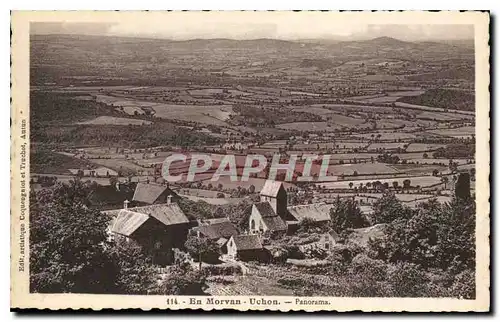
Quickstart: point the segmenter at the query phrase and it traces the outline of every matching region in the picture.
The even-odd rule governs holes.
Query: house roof
[[[152,204],[158,199],[160,195],[166,191],[168,187],[162,185],[147,183],[138,183],[135,190],[132,201],[134,201]]]
[[[373,226],[362,228],[354,229],[352,233],[347,237],[348,241],[352,242],[364,247],[368,246],[369,239],[376,239],[385,237],[388,224],[383,223],[381,224],[377,224]]]
[[[273,216],[275,217],[262,217],[262,220],[265,224],[269,230],[280,231],[287,230],[287,224],[284,222],[282,218],[278,216]]]
[[[277,215],[269,202],[266,201],[264,202],[255,203],[254,205],[261,216],[262,220],[265,224],[269,230],[279,231],[287,229],[287,225],[283,219]]]
[[[105,211],[103,213],[110,216],[117,216],[113,221],[113,225],[111,231],[125,236],[129,236],[132,234],[150,218],[154,218],[166,226],[189,223],[188,219],[176,203],[170,204],[160,204],[141,207],[136,207],[125,209]]]
[[[361,205],[359,206],[361,213],[366,214],[372,214],[374,211],[372,206],[368,205]]]
[[[117,172],[109,168],[103,167],[99,167],[95,169],[94,168],[95,173],[102,176],[105,176],[109,174],[111,176],[117,176],[118,174]]]
[[[328,233],[336,242],[340,240],[341,239],[338,234],[335,230],[331,229],[332,230],[328,231]]]
[[[271,180],[267,180],[264,185],[264,186],[260,192],[260,195],[272,197],[277,197],[277,195],[279,191],[282,186],[282,182],[278,181]]]
[[[232,237],[238,251],[239,250],[245,250],[262,249],[262,245],[260,241],[260,239],[258,235],[236,235]]]
[[[315,203],[311,204],[301,205],[296,206],[292,206],[287,208],[289,213],[295,218],[299,221],[308,218],[312,219],[315,221],[326,221],[330,220],[330,208],[332,207],[324,203]]]
[[[123,205],[124,200],[131,200],[134,192],[133,188],[123,184],[118,184],[118,188],[116,185],[108,185],[104,186],[99,184],[92,192],[89,196],[89,200],[92,206],[115,205]]]
[[[189,220],[181,209],[176,202],[169,204],[159,204],[151,205],[140,207],[129,208],[128,210],[148,215],[158,220],[167,226],[172,225],[189,223]]]
[[[219,238],[216,242],[216,244],[220,247],[224,246],[228,241],[228,239],[224,238]]]
[[[131,211],[124,209],[120,210],[118,215],[112,226],[111,231],[115,233],[129,237],[141,226],[149,219],[149,216],[144,214]]]
[[[263,218],[266,217],[272,217],[277,216],[277,215],[269,202],[265,201],[263,202],[259,202],[254,204],[254,205],[257,209]]]
[[[230,237],[239,233],[238,229],[230,222],[221,222],[216,224],[200,226],[193,229],[193,230],[198,231],[203,235],[210,239],[218,239],[222,237],[226,238],[230,238]]]
[[[200,221],[200,225],[205,224],[210,224],[208,225],[216,224],[224,222],[230,222],[229,218],[225,217],[221,217],[223,218],[219,218],[201,219]]]

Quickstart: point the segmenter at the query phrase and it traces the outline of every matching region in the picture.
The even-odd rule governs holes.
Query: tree
[[[405,189],[409,189],[411,186],[411,181],[410,179],[407,179],[403,180],[403,188]]]
[[[255,192],[255,187],[253,184],[249,186],[248,190],[250,194],[256,193]]]
[[[393,181],[392,183],[394,190],[397,190],[399,185],[398,181]]]
[[[207,287],[206,281],[206,277],[200,270],[196,271],[191,267],[189,263],[180,263],[174,267],[160,284],[156,292],[156,293],[164,295],[206,295],[204,291]]]
[[[110,245],[106,234],[109,218],[101,214],[98,210],[90,209],[86,206],[87,198],[91,188],[78,180],[65,184],[58,183],[53,190],[44,190],[34,193],[30,197],[30,288],[31,292],[48,293],[105,293],[116,292],[116,281],[119,269],[107,249]]]
[[[439,241],[436,251],[438,256],[437,261],[438,265],[443,269],[447,269],[452,272],[459,272],[465,269],[475,269],[475,230],[476,208],[475,201],[470,198],[465,199],[459,198],[454,198],[451,202],[444,205],[438,217],[438,224],[437,237]]]
[[[427,153],[423,153],[423,158],[426,159],[428,158],[428,154]]]
[[[214,241],[204,237],[188,236],[184,246],[191,256],[199,261],[199,267],[201,271],[202,261],[207,261],[212,262],[217,260],[220,254],[220,250],[218,246]]]
[[[337,198],[333,204],[330,210],[331,226],[336,232],[339,232],[349,228],[359,228],[367,226],[367,222],[359,207],[354,200],[350,198],[346,200],[340,199],[342,198]]]
[[[443,176],[441,179],[441,181],[444,185],[444,189],[448,188],[447,187],[447,183],[449,182],[449,178],[447,176]]]
[[[118,181],[117,177],[110,177],[109,180],[110,185],[114,187],[118,182]]]
[[[119,272],[117,276],[116,284],[117,288],[117,293],[124,294],[147,294],[156,287],[157,273],[152,264],[152,260],[139,245],[132,241],[126,242],[116,242],[110,250],[119,268]]]
[[[373,205],[374,215],[374,224],[385,223],[389,223],[396,219],[401,218],[407,218],[411,217],[412,213],[411,209],[405,206],[398,200],[393,192],[386,190],[381,198],[376,201]]]
[[[351,190],[354,184],[352,183],[354,182],[349,182],[349,187]]]
[[[455,194],[456,198],[464,200],[466,200],[470,199],[471,195],[470,194],[470,174],[468,173],[460,173],[457,180],[455,187]]]

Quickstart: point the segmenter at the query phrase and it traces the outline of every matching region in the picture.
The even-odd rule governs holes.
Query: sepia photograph
[[[341,12],[337,21],[327,12],[140,12],[97,14],[95,21],[77,12],[24,19],[23,42],[29,46],[22,55],[27,60],[16,65],[23,80],[22,102],[12,100],[19,140],[13,138],[16,174],[13,195],[18,214],[13,225],[12,247],[20,254],[11,259],[13,269],[26,283],[26,294],[40,296],[59,294],[82,296],[119,295],[158,296],[166,307],[258,308],[263,307],[322,310],[334,309],[340,298],[350,299],[353,310],[370,298],[403,299],[454,300],[459,311],[461,301],[489,309],[489,174],[488,13],[429,13],[429,19],[406,19],[403,13],[359,13],[360,20]],[[12,38],[17,37],[14,18]]]

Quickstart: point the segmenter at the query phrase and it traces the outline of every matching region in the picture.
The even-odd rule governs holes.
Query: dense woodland
[[[159,120],[151,125],[89,125],[77,124],[77,122],[86,120],[105,115],[124,117],[112,107],[92,100],[79,100],[70,95],[63,95],[55,93],[32,92],[30,98],[30,111],[31,115],[30,132],[30,142],[35,143],[42,143],[51,146],[76,146],[91,145],[114,146],[130,148],[149,147],[164,145],[188,146],[205,144],[209,145],[221,142],[217,138],[188,130],[170,123]]]
[[[429,89],[423,94],[416,96],[409,96],[398,99],[398,101],[411,104],[436,107],[438,108],[470,111],[475,111],[475,95],[463,91],[444,89]]]

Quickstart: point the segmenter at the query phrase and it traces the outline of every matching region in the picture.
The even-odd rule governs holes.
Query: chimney
[[[167,198],[167,205],[170,205],[171,204],[172,196],[173,195],[168,195]]]
[[[128,207],[129,201],[127,200],[125,200],[123,204],[123,209],[127,209]]]

